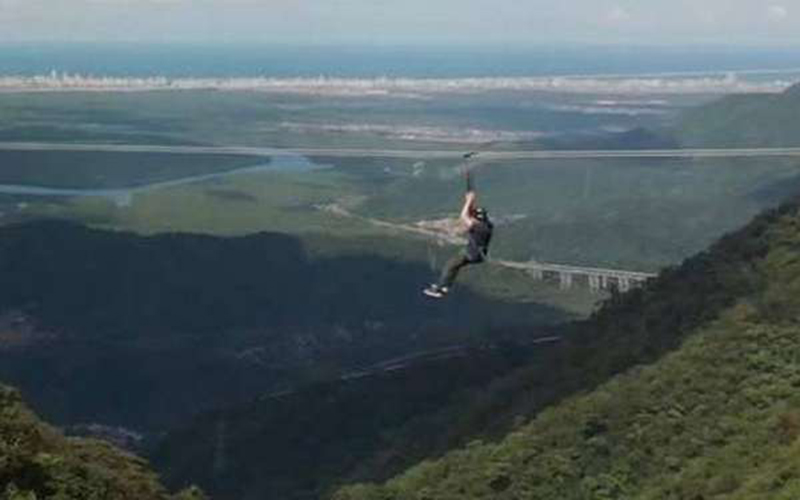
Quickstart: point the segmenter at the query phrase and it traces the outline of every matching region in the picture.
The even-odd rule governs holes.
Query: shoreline
[[[333,77],[295,78],[256,77],[224,78],[202,78],[198,77],[172,78],[158,76],[122,78],[59,74],[28,76],[0,75],[0,93],[51,92],[120,92],[197,91],[258,92],[281,94],[322,95],[369,97],[425,98],[445,94],[470,94],[494,92],[531,92],[610,95],[617,94],[656,95],[758,93],[779,93],[800,81],[800,72],[773,73],[776,78],[765,80],[746,78],[745,75],[762,74],[750,72],[705,73],[622,76],[618,75],[529,77],[413,78],[343,78]]]

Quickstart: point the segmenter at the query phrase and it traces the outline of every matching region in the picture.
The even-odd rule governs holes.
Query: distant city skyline
[[[660,45],[713,44],[725,45],[800,46],[800,7],[795,0],[651,0],[647,2],[628,0],[564,0],[557,2],[538,0],[335,0],[318,1],[299,0],[0,0],[0,43],[40,41],[243,43],[409,45],[511,44],[515,45],[572,43],[605,44],[635,43]]]

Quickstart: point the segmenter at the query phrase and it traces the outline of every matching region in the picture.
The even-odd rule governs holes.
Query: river
[[[230,176],[253,173],[296,172],[304,172],[326,168],[331,166],[316,164],[310,161],[304,156],[288,152],[281,152],[272,156],[269,164],[257,165],[235,169],[223,172],[191,176],[167,181],[161,181],[133,187],[109,189],[97,188],[78,189],[74,188],[54,188],[42,186],[5,184],[0,184],[0,194],[52,197],[99,197],[112,200],[117,206],[130,206],[134,194],[224,178]]]

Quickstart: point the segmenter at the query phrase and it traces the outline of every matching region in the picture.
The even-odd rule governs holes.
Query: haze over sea
[[[0,75],[47,75],[53,72],[96,76],[129,77],[163,76],[173,78],[209,77],[228,78],[261,76],[277,78],[314,77],[367,78],[380,77],[430,78],[519,77],[571,75],[618,75],[707,72],[792,71],[800,68],[800,51],[776,48],[686,47],[608,47],[562,46],[514,47],[497,46],[479,47],[425,47],[287,46],[224,44],[220,45],[84,44],[28,44],[0,44]]]

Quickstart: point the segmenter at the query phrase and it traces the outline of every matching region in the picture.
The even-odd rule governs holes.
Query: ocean
[[[310,47],[263,45],[214,45],[188,44],[177,45],[127,44],[27,44],[0,44],[0,76],[15,75],[23,76],[46,75],[54,72],[95,76],[128,77],[162,76],[172,78],[212,77],[219,78],[254,77],[288,78],[321,76],[347,78],[405,77],[412,78],[525,77],[571,75],[616,75],[772,71],[796,71],[800,66],[800,49],[720,47],[655,47],[633,46],[598,47],[576,46],[500,47],[360,47],[352,46]]]

